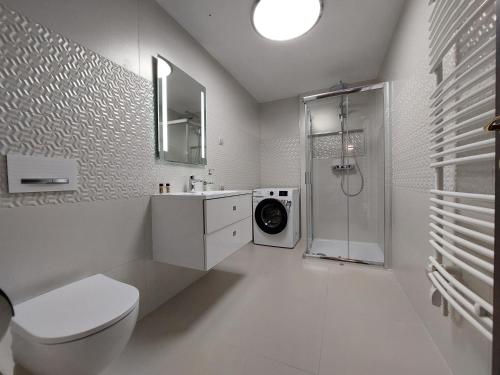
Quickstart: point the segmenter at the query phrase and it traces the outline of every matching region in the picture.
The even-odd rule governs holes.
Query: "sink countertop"
[[[213,191],[191,192],[175,192],[163,194],[157,194],[152,196],[156,198],[159,197],[163,198],[164,197],[172,197],[190,199],[199,199],[206,200],[226,197],[235,196],[239,195],[252,194],[252,190],[223,190],[219,191]]]

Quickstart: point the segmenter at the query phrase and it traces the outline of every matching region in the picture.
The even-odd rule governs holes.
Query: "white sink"
[[[233,196],[246,194],[250,194],[253,192],[249,190],[222,190],[218,191],[211,191],[189,192],[174,192],[162,195],[167,196],[171,196],[199,198],[206,199],[212,199]]]

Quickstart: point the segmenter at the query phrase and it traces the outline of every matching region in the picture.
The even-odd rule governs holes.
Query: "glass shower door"
[[[312,238],[310,248],[311,252],[317,256],[332,258],[349,259],[348,201],[347,197],[342,194],[341,185],[342,170],[334,170],[334,166],[342,165],[345,161],[342,152],[343,137],[342,126],[342,119],[339,114],[341,105],[347,106],[347,98],[333,97],[316,101],[308,104],[310,120],[310,127],[308,135],[310,150],[310,194],[308,205],[311,220],[309,230]]]
[[[385,212],[385,145],[384,92],[383,85],[379,85],[377,89],[331,96],[306,102],[306,159],[307,173],[306,177],[307,199],[308,254],[313,256],[374,264],[384,264]]]
[[[383,89],[349,94],[349,107],[346,125],[346,145],[347,163],[353,167],[346,176],[347,184],[344,194],[348,200],[349,259],[353,260],[379,264],[383,264],[384,260],[385,188],[384,99]]]

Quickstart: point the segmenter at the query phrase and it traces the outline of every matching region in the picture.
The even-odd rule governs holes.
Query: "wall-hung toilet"
[[[11,322],[12,342],[12,350],[15,362],[36,375],[97,375],[114,359],[120,354],[127,343],[136,323],[139,307],[139,293],[136,288],[99,274],[70,284],[19,304],[15,306],[15,316]]]

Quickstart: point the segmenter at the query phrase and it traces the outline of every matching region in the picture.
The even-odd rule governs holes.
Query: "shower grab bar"
[[[494,259],[494,252],[490,249],[471,241],[465,239],[449,232],[440,227],[433,223],[430,223],[430,227],[432,228],[434,232],[439,233],[441,236],[449,238],[455,242],[462,245],[466,247],[470,250],[476,253],[489,258],[490,259]]]
[[[450,296],[436,279],[433,273],[429,273],[428,276],[434,286],[439,292],[444,299],[451,305],[452,305],[457,312],[489,340],[492,341],[492,333],[481,325],[476,319],[472,316],[457,302]]]
[[[445,196],[447,196],[460,198],[473,199],[483,200],[493,202],[495,201],[495,195],[487,194],[468,193],[460,192],[449,191],[433,189],[429,192],[436,195]]]
[[[477,294],[473,292],[463,284],[455,278],[452,274],[447,271],[445,267],[440,264],[432,255],[428,259],[430,263],[430,266],[434,268],[455,288],[471,300],[474,301],[474,305],[476,306],[476,311],[479,312],[481,308],[489,314],[493,315],[493,306]]]

